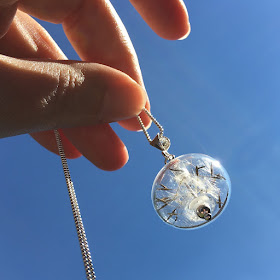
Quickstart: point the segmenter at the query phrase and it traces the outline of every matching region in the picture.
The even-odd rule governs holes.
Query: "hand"
[[[118,121],[120,125],[129,130],[138,130],[139,126],[135,117],[139,114],[144,106],[149,109],[149,105],[135,51],[124,26],[108,0],[0,0],[0,69],[1,84],[0,103],[0,136],[5,137],[29,132],[35,140],[52,152],[58,153],[52,129],[60,128],[67,158],[75,158],[83,155],[98,167],[105,170],[114,170],[123,166],[128,161],[128,154],[124,144],[110,127],[109,122]],[[161,37],[173,40],[186,37],[190,30],[186,8],[181,0],[131,0],[131,2],[151,28]],[[53,23],[62,23],[66,35],[81,59],[88,62],[69,61],[47,32],[35,21],[28,14]],[[150,121],[146,116],[141,114],[144,124],[148,126]]]

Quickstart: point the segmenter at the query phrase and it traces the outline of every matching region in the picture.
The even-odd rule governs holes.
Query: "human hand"
[[[114,170],[123,166],[128,161],[128,154],[125,145],[114,132],[108,123],[118,121],[120,125],[129,130],[138,130],[139,126],[135,117],[139,114],[144,106],[149,109],[149,105],[135,51],[124,26],[108,0],[0,0],[0,54],[0,72],[1,82],[0,105],[0,136],[4,137],[29,132],[33,138],[47,149],[58,154],[53,129],[62,128],[60,131],[67,158],[75,158],[83,155],[98,167],[105,170]],[[132,0],[130,1],[148,24],[160,37],[173,40],[186,37],[190,30],[186,8],[181,0]],[[62,23],[65,33],[73,47],[84,62],[69,61],[47,32],[34,20],[29,15],[54,23]],[[141,114],[144,124],[148,126],[150,121],[146,116]]]

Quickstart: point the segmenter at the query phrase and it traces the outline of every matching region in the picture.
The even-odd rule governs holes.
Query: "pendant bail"
[[[161,135],[158,133],[154,139],[150,142],[150,146],[151,145],[162,151],[168,150],[171,144],[170,139],[168,137]]]
[[[169,161],[175,158],[175,156],[169,153],[168,150],[171,144],[171,142],[169,138],[163,135],[164,130],[162,126],[159,123],[153,116],[145,107],[143,110],[150,118],[155,124],[159,129],[160,131],[155,137],[153,140],[151,138],[141,119],[139,115],[137,117],[139,123],[147,139],[152,146],[162,151],[162,154],[165,158],[165,164]]]

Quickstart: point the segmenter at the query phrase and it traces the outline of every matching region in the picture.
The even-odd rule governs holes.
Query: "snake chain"
[[[96,279],[91,256],[82,219],[77,199],[74,186],[70,176],[70,173],[64,151],[60,135],[58,131],[54,130],[56,140],[62,164],[69,195],[70,200],[76,229],[79,241],[81,251],[87,280],[92,280]]]

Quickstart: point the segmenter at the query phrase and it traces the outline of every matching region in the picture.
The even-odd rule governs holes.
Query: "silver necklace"
[[[69,170],[64,150],[59,132],[56,130],[54,130],[55,135],[58,148],[62,164],[69,195],[73,216],[77,233],[81,251],[82,256],[86,274],[86,280],[92,280],[96,279],[91,256],[84,227],[79,207],[75,191],[74,185],[71,179]]]
[[[152,188],[152,200],[155,211],[164,222],[174,227],[184,229],[192,229],[203,226],[208,224],[218,217],[225,208],[229,200],[231,189],[231,184],[229,176],[227,172],[218,161],[204,154],[188,154],[176,157],[168,152],[171,142],[169,138],[164,135],[164,129],[151,113],[145,109],[142,109],[159,129],[159,133],[152,140],[139,115],[137,118],[142,129],[150,145],[160,150],[165,159],[165,166],[160,170],[155,179]],[[54,131],[67,186],[80,247],[84,264],[87,280],[92,280],[96,279],[91,256],[74,187],[70,174],[59,132],[56,130]]]

